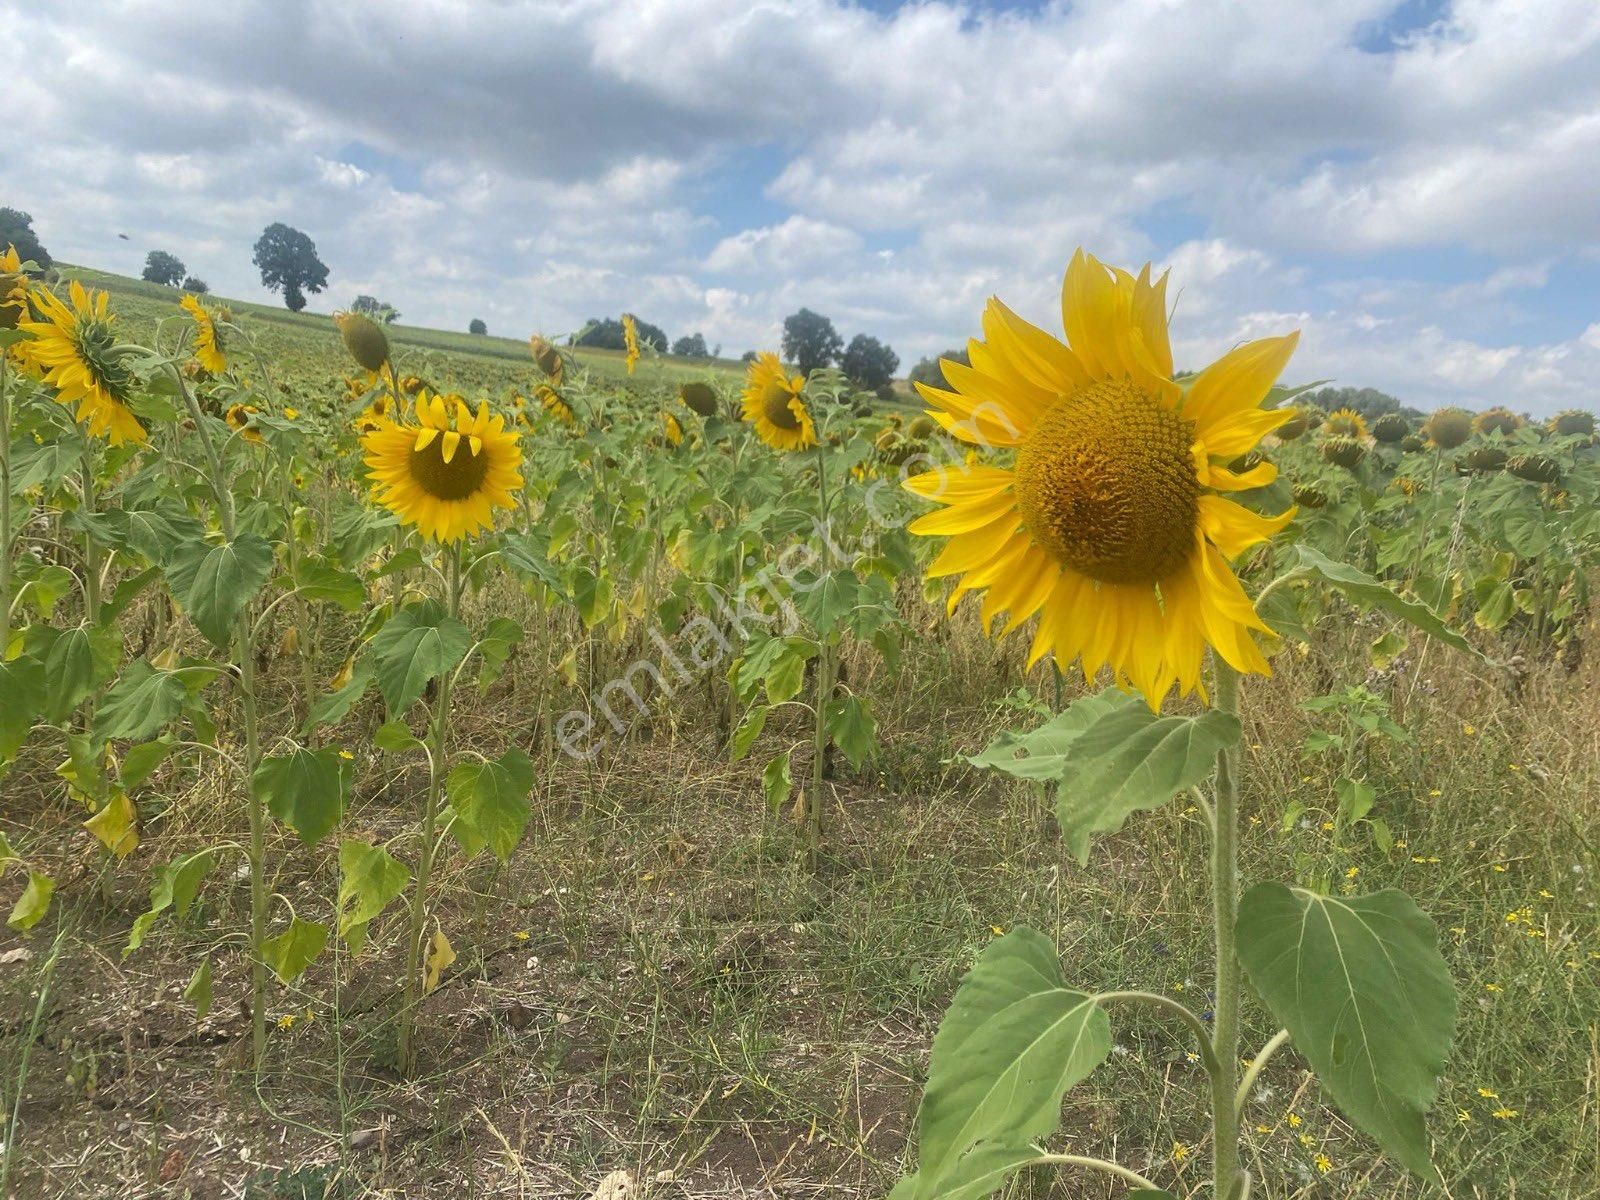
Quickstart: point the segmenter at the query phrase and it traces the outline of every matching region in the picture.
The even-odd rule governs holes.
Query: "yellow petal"
[[[1283,336],[1257,340],[1231,350],[1206,368],[1194,381],[1184,402],[1183,415],[1195,423],[1197,439],[1205,442],[1214,454],[1238,453],[1221,447],[1214,431],[1243,414],[1259,411],[1260,404],[1286,366],[1296,347],[1300,335],[1296,332]],[[1285,412],[1279,424],[1291,417],[1293,412]]]
[[[1214,495],[1202,495],[1199,499],[1199,524],[1206,537],[1220,550],[1224,557],[1231,559],[1250,547],[1270,539],[1283,529],[1294,517],[1296,509],[1292,507],[1276,517],[1261,516],[1230,500]]]

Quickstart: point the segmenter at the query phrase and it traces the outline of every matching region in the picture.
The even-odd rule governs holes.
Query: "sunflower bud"
[[[537,366],[559,386],[563,377],[564,362],[557,348],[540,335],[535,334],[530,339],[530,349]]]
[[[1479,414],[1474,421],[1474,429],[1481,434],[1499,433],[1507,435],[1515,432],[1522,425],[1522,417],[1502,407],[1496,407]]]
[[[717,393],[711,385],[703,382],[695,381],[681,384],[678,395],[681,403],[702,417],[710,417],[716,415],[719,406]]]
[[[1401,440],[1399,444],[1402,452],[1409,453],[1414,453],[1424,450],[1427,444],[1424,438],[1415,433],[1407,433]]]
[[[934,435],[938,427],[931,417],[922,414],[912,420],[907,427],[907,435],[914,438],[924,439]]]
[[[1388,413],[1376,418],[1371,427],[1371,433],[1376,441],[1386,444],[1394,444],[1402,441],[1411,432],[1408,421],[1398,413]]]
[[[1554,483],[1558,481],[1561,473],[1559,463],[1548,455],[1534,452],[1516,455],[1509,460],[1506,468],[1511,474],[1527,481],[1544,484]]]
[[[1458,464],[1463,470],[1486,473],[1500,470],[1506,466],[1509,456],[1506,451],[1497,446],[1488,445],[1474,447],[1458,460]]]
[[[1563,436],[1591,436],[1595,433],[1596,425],[1594,414],[1586,411],[1573,409],[1564,411],[1552,418],[1550,428],[1553,433]]]
[[[1319,450],[1324,460],[1347,469],[1353,469],[1360,464],[1366,454],[1366,446],[1357,438],[1341,434],[1332,434],[1324,437],[1319,446]]]
[[[1252,450],[1235,458],[1227,464],[1227,469],[1237,474],[1243,474],[1253,469],[1266,461],[1265,455],[1258,450]]]
[[[1423,427],[1422,432],[1434,445],[1443,450],[1452,450],[1464,444],[1472,434],[1472,423],[1470,415],[1460,408],[1441,408],[1433,413]]]
[[[1292,490],[1295,503],[1302,508],[1311,509],[1319,509],[1326,506],[1329,501],[1328,493],[1318,484],[1314,483],[1295,484]]]
[[[1275,431],[1277,438],[1283,442],[1293,441],[1304,435],[1309,428],[1309,419],[1305,410],[1298,407],[1292,407],[1293,415]]]
[[[382,328],[368,318],[360,314],[340,312],[334,314],[334,319],[340,331],[346,346],[353,358],[364,370],[378,372],[389,359],[389,344]]]

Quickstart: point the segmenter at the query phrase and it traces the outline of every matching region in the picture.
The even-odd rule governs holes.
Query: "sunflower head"
[[[1480,434],[1486,435],[1496,433],[1507,435],[1514,433],[1524,423],[1520,416],[1503,407],[1496,407],[1480,413],[1473,421],[1474,430]]]
[[[0,329],[14,329],[27,313],[26,293],[28,280],[22,269],[22,263],[14,246],[8,244],[4,252],[0,254]]]
[[[1321,455],[1324,460],[1349,470],[1355,469],[1365,458],[1367,451],[1365,443],[1353,436],[1336,434],[1326,434],[1321,438],[1318,448]]]
[[[1511,474],[1527,481],[1544,484],[1551,484],[1560,480],[1561,470],[1557,460],[1546,454],[1535,452],[1513,455],[1506,464],[1506,470]]]
[[[530,339],[530,350],[537,367],[557,386],[561,385],[564,369],[564,360],[556,347],[541,335],[535,334]]]
[[[147,434],[129,406],[137,380],[118,348],[106,292],[87,292],[76,279],[70,284],[68,302],[43,289],[30,292],[28,305],[39,314],[39,320],[21,319],[16,326],[34,337],[17,347],[22,364],[55,388],[58,402],[77,405],[75,415],[91,436],[107,438],[111,445],[145,442]]]
[[[907,436],[919,439],[925,439],[933,436],[939,428],[931,418],[925,414],[919,414],[906,427]]]
[[[673,414],[665,411],[660,411],[659,417],[662,424],[663,435],[667,443],[674,448],[682,444],[683,438],[682,426]]]
[[[1563,436],[1591,436],[1595,433],[1596,423],[1594,414],[1585,410],[1571,409],[1560,413],[1551,419],[1549,426],[1551,432]]]
[[[540,385],[536,390],[536,396],[544,409],[564,425],[575,427],[577,423],[575,412],[554,387],[547,385]]]
[[[426,382],[420,377],[413,374],[400,378],[400,389],[403,394],[409,397],[414,397],[427,387]]]
[[[681,403],[702,417],[711,417],[717,413],[719,406],[718,394],[711,385],[700,381],[692,381],[681,384],[678,391],[678,397]]]
[[[1298,439],[1306,433],[1310,427],[1309,417],[1306,411],[1296,406],[1286,406],[1288,411],[1293,414],[1274,432],[1279,441],[1286,442]]]
[[[256,406],[237,402],[227,409],[224,417],[226,424],[247,441],[260,444],[262,436],[259,430],[252,425],[252,417],[260,411]]]
[[[416,424],[385,421],[361,439],[375,498],[405,524],[413,524],[428,541],[451,542],[492,527],[496,509],[515,506],[514,492],[523,486],[519,434],[505,430],[503,417],[490,415],[487,404],[481,402],[475,414],[457,397],[450,406],[443,397],[425,392],[416,401]]]
[[[772,448],[782,451],[800,450],[818,444],[815,426],[803,396],[805,381],[803,377],[786,375],[776,353],[762,352],[750,363],[742,396],[742,417],[754,426],[761,439]]]
[[[352,357],[365,371],[379,372],[390,359],[389,344],[384,330],[365,315],[341,311],[334,314],[333,318]]]
[[[1386,413],[1376,419],[1371,427],[1371,434],[1377,442],[1385,444],[1399,443],[1411,433],[1410,426],[1406,418],[1398,413]]]
[[[1435,411],[1424,425],[1421,431],[1433,445],[1442,450],[1452,450],[1464,444],[1471,436],[1473,423],[1471,415],[1464,410],[1454,407],[1446,407]]]
[[[1507,451],[1496,445],[1479,445],[1471,448],[1457,461],[1463,470],[1481,473],[1488,473],[1503,469],[1507,464],[1509,455]]]
[[[1268,665],[1252,634],[1267,631],[1226,561],[1278,533],[1293,515],[1262,518],[1221,494],[1264,486],[1277,475],[1265,461],[1240,474],[1229,466],[1295,414],[1261,406],[1296,345],[1297,334],[1242,345],[1182,385],[1175,380],[1167,324],[1166,280],[1110,269],[1080,250],[1068,267],[1062,293],[1063,342],[991,299],[982,321],[984,339],[969,344],[970,364],[942,362],[947,389],[918,384],[933,420],[955,438],[981,446],[1015,448],[1014,466],[951,465],[906,480],[908,490],[948,506],[913,522],[910,532],[950,537],[928,574],[962,576],[950,600],[952,608],[968,590],[986,590],[981,616],[986,628],[1001,611],[1009,613],[1002,635],[1039,615],[1029,664],[1050,653],[1061,666],[1080,659],[1086,679],[1108,666],[1119,683],[1137,687],[1154,708],[1174,685],[1186,693],[1196,690],[1207,645],[1234,669],[1266,673]]]
[[[627,374],[631,376],[634,372],[640,357],[637,323],[633,315],[625,312],[621,317],[624,339],[626,366]]]
[[[1393,485],[1396,490],[1408,498],[1414,498],[1424,490],[1423,486],[1419,481],[1407,476],[1398,476],[1393,480]]]
[[[1416,433],[1407,433],[1401,440],[1399,444],[1401,451],[1405,453],[1414,453],[1424,450],[1427,445],[1426,439]]]
[[[1361,439],[1368,437],[1368,430],[1364,419],[1359,412],[1349,408],[1342,408],[1328,414],[1321,427],[1324,434]]]
[[[195,328],[195,358],[205,370],[213,374],[222,374],[227,368],[227,359],[223,343],[223,336],[217,325],[216,317],[203,305],[196,295],[189,293],[181,298],[180,305],[192,318]]]
[[[1297,506],[1312,510],[1324,508],[1329,502],[1330,498],[1329,492],[1319,483],[1314,480],[1295,484],[1292,489],[1293,498]]]

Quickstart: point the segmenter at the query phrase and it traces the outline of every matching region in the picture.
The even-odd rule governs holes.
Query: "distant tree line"
[[[1306,394],[1303,399],[1327,412],[1345,408],[1353,409],[1369,420],[1388,413],[1400,412],[1411,418],[1417,418],[1423,415],[1420,411],[1404,405],[1397,398],[1373,388],[1333,387],[1324,387]]]
[[[606,318],[600,319],[590,318],[581,330],[569,339],[569,344],[578,347],[621,350],[625,349],[623,327],[619,318]],[[665,332],[658,326],[635,316],[635,321],[641,346],[654,348],[658,353],[668,353],[669,340]]]
[[[882,390],[891,383],[900,360],[892,349],[877,338],[864,334],[856,334],[847,346],[829,318],[806,308],[802,308],[784,320],[782,343],[784,356],[804,375],[821,368],[836,365],[858,387],[868,390]]]

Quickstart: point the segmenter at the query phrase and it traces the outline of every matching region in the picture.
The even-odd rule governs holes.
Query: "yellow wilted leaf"
[[[285,631],[279,643],[278,654],[283,657],[297,656],[299,652],[299,632],[298,627],[291,625]]]
[[[575,649],[569,651],[557,666],[557,671],[569,686],[576,686],[578,678],[578,672]]]
[[[341,690],[349,684],[352,678],[355,659],[352,655],[344,663],[330,682],[330,689],[336,691]]]
[[[151,665],[159,670],[170,671],[177,669],[181,661],[180,656],[176,648],[170,646],[164,649],[151,659]]]
[[[117,789],[112,794],[105,806],[95,816],[84,822],[84,826],[118,859],[124,858],[138,847],[137,812],[132,802],[124,791]]]
[[[424,980],[424,995],[429,994],[437,987],[442,971],[453,963],[456,958],[453,948],[441,929],[437,928],[425,963]]]

